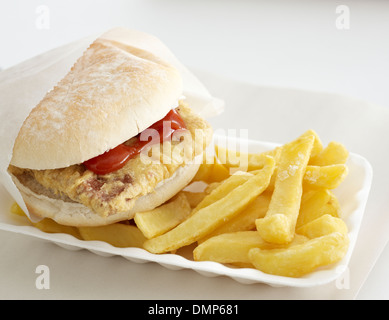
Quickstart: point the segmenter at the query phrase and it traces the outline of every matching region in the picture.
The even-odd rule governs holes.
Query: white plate
[[[48,234],[30,226],[23,225],[23,220],[10,213],[10,206],[13,201],[4,188],[0,188],[0,229],[44,239],[53,242],[62,247],[71,250],[85,249],[102,256],[109,256],[118,255],[136,263],[155,262],[169,269],[177,270],[182,269],[191,269],[205,276],[211,277],[216,276],[227,276],[241,283],[247,284],[256,283],[264,283],[274,286],[313,287],[334,281],[346,271],[356,242],[372,181],[372,167],[366,159],[351,152],[348,162],[349,174],[345,180],[334,192],[338,197],[344,218],[349,229],[350,245],[346,256],[338,263],[330,268],[319,270],[301,278],[293,278],[270,275],[253,269],[244,268],[233,268],[214,262],[198,262],[190,260],[190,255],[188,251],[182,250],[181,255],[175,254],[165,254],[157,255],[138,248],[117,248],[100,241],[83,241],[66,234]],[[272,143],[228,138],[228,143],[247,143],[249,152],[259,152],[271,149],[279,145]],[[216,136],[217,142],[226,137]]]

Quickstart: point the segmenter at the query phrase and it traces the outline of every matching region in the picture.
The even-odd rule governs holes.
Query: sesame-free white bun
[[[39,218],[50,218],[60,224],[78,227],[85,226],[100,226],[131,219],[136,213],[153,209],[166,202],[189,184],[199,169],[198,154],[194,154],[166,178],[144,192],[141,187],[147,186],[148,180],[137,179],[133,184],[137,194],[125,199],[126,205],[102,214],[93,206],[67,191],[73,189],[73,183],[64,191],[56,187],[53,179],[48,185],[37,180],[31,175],[31,171],[72,169],[85,161],[95,157],[131,139],[164,117],[172,109],[180,106],[180,110],[191,134],[199,127],[207,141],[202,150],[208,145],[212,135],[212,130],[208,124],[182,104],[182,79],[179,71],[152,53],[152,47],[144,50],[130,46],[124,43],[98,37],[75,63],[68,73],[32,110],[23,123],[14,144],[9,173],[22,196],[30,215]],[[139,172],[146,169],[142,167]]]
[[[40,186],[35,188],[30,185],[21,183],[18,178],[11,174],[12,179],[18,188],[30,213],[39,218],[50,218],[60,224],[78,227],[87,226],[99,226],[106,225],[125,220],[132,219],[136,213],[151,210],[167,201],[188,185],[196,174],[200,164],[194,162],[181,167],[168,179],[164,180],[150,193],[133,200],[135,205],[129,211],[116,213],[107,217],[103,217],[97,214],[87,207],[82,204],[52,197],[49,191]],[[34,183],[34,181],[29,182]]]
[[[177,106],[177,102],[182,94],[182,81],[179,72],[174,68],[149,52],[125,45],[121,43],[97,38],[76,62],[69,72],[41,101],[31,112],[24,122],[15,141],[12,158],[10,163],[16,167],[40,170],[61,168],[80,163],[97,156],[131,138],[162,118],[173,108]]]

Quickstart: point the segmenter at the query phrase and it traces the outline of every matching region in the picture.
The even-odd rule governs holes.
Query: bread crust
[[[37,169],[51,169],[60,168],[83,162],[107,151],[134,136],[165,116],[173,108],[177,106],[177,102],[182,94],[182,80],[178,71],[149,52],[103,39],[97,39],[77,61],[69,72],[42,100],[31,112],[24,122],[15,141],[11,164],[20,168]]]

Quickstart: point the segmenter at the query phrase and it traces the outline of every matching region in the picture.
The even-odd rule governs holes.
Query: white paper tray
[[[259,283],[264,283],[274,286],[311,287],[325,284],[334,281],[346,271],[356,242],[372,181],[372,167],[366,159],[351,152],[348,162],[349,173],[345,181],[333,192],[337,195],[342,211],[342,215],[345,220],[349,230],[350,245],[346,256],[338,263],[330,268],[319,270],[301,278],[293,278],[270,275],[253,269],[244,268],[233,268],[214,262],[197,262],[191,260],[189,250],[182,250],[182,255],[174,254],[165,254],[157,255],[138,248],[117,248],[100,241],[83,241],[66,234],[53,234],[45,233],[34,227],[23,225],[23,219],[19,219],[10,213],[10,206],[13,201],[5,189],[0,188],[0,229],[31,236],[50,241],[68,250],[77,250],[86,249],[98,255],[107,257],[117,255],[121,256],[135,263],[155,262],[166,268],[174,270],[185,269],[191,269],[207,277],[226,276],[244,284]],[[229,138],[229,142],[233,140],[237,145],[242,142],[247,143],[249,152],[259,152],[271,149],[279,145],[274,143],[234,139]],[[224,138],[219,136],[218,141]]]

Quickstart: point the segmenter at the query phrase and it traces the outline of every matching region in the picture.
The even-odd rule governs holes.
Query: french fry
[[[321,153],[323,149],[323,145],[320,138],[317,133],[313,130],[308,130],[299,137],[299,139],[306,138],[304,137],[314,136],[314,139],[312,149],[310,155],[310,157],[317,155]],[[269,184],[268,191],[273,191],[274,189],[275,181],[278,174],[278,167],[276,167],[275,172]],[[276,159],[277,166],[281,155],[282,148],[285,146],[280,146],[282,147],[278,147],[278,154],[277,152],[278,157]]]
[[[347,251],[349,243],[348,235],[338,232],[311,239],[301,244],[294,245],[284,249],[261,250],[260,248],[256,248],[250,249],[248,255],[251,262],[257,269],[266,273],[276,275],[291,277],[300,277],[314,271],[319,267],[325,266],[339,261],[343,258]]]
[[[221,199],[233,190],[242,184],[248,181],[248,180],[255,175],[252,173],[244,173],[240,174],[240,172],[237,172],[231,176],[222,183],[217,185],[211,190],[210,194],[205,197],[192,211],[192,215],[201,209]]]
[[[319,154],[323,151],[323,145],[321,140],[319,136],[314,130],[310,129],[311,130],[308,130],[301,135],[300,138],[311,136],[313,135],[314,136],[314,140],[311,152],[310,157],[314,157]]]
[[[68,226],[63,225],[59,224],[53,220],[48,218],[46,218],[34,223],[33,224],[32,222],[33,226],[39,229],[44,232],[51,233],[62,233],[69,234],[77,238],[80,238],[80,235],[76,227]]]
[[[348,173],[348,167],[344,164],[337,164],[333,165],[323,166],[318,166],[308,165],[305,172],[303,180],[303,185],[307,188],[316,188],[334,189],[338,187],[342,183],[346,177]],[[277,175],[274,174],[268,188],[270,191],[274,190],[274,186]]]
[[[341,218],[342,214],[339,202],[336,196],[330,191],[330,199],[328,203],[321,210],[323,214],[321,215],[328,214],[334,217],[338,217]]]
[[[249,260],[257,269],[270,274],[293,277],[300,277],[315,270],[319,267],[328,265],[339,261],[343,258],[347,251],[349,243],[348,232],[347,226],[342,219],[326,214],[296,229],[296,235],[302,235],[310,240],[297,245],[292,245],[287,248],[266,250],[261,248],[250,250],[248,254]]]
[[[296,229],[297,228],[307,223],[316,219],[325,214],[330,214],[336,217],[339,217],[340,206],[334,194],[330,190],[326,189],[319,189],[317,190],[304,191],[301,202],[300,210],[296,225]]]
[[[207,260],[222,263],[251,263],[248,254],[251,248],[259,248],[263,250],[267,250],[277,248],[284,248],[289,246],[271,244],[263,240],[257,231],[240,231],[238,232],[226,233],[210,238],[196,247],[193,252],[194,261],[205,261]],[[298,235],[293,239],[293,244],[301,243],[307,240],[306,236]]]
[[[276,177],[274,191],[269,205],[269,209],[264,218],[256,219],[256,228],[264,240],[272,243],[283,244],[293,241],[294,231],[299,212],[302,193],[302,181],[315,139],[315,135],[309,135],[297,139],[283,146]]]
[[[214,190],[222,183],[220,182],[215,182],[208,184],[209,185],[205,188],[204,192],[208,195]]]
[[[179,192],[183,194],[186,196],[191,208],[193,208],[197,206],[207,195],[207,193],[203,191],[201,192],[182,191]]]
[[[23,216],[26,217],[25,213],[24,212],[16,202],[14,202],[11,206],[10,210],[11,212],[12,213],[19,216]]]
[[[224,233],[228,233],[242,231],[247,231],[255,229],[255,221],[256,219],[264,217],[268,209],[269,204],[271,195],[265,192],[261,194],[253,201],[239,214],[217,228],[215,230],[199,240],[198,242],[201,243],[210,238]]]
[[[134,219],[137,226],[148,239],[158,236],[170,230],[176,226],[187,218],[191,212],[191,207],[184,193],[179,193],[173,200],[149,211],[141,212],[135,214]]]
[[[242,231],[238,232],[220,234],[210,238],[199,245],[194,249],[193,256],[195,261],[204,261],[208,260],[223,263],[233,263],[235,262],[250,263],[248,256],[248,251],[253,248],[268,248],[270,244],[264,241],[256,231]]]
[[[281,153],[281,147],[276,147],[275,149],[267,151],[260,153],[245,153],[234,150],[227,149],[217,145],[215,147],[215,152],[219,161],[228,169],[235,168],[243,167],[247,167],[247,171],[252,171],[257,170],[263,168],[266,162],[266,157],[269,156],[273,157],[277,163],[278,160]]]
[[[37,222],[31,222],[27,217],[25,213],[15,201],[11,206],[10,211],[14,214],[25,217],[33,226],[39,229],[44,232],[49,233],[63,233],[71,235],[79,239],[81,238],[81,237],[77,228],[75,227],[62,225],[49,218],[45,218]]]
[[[349,154],[348,150],[346,149],[344,145],[338,142],[330,142],[320,153],[315,156],[313,155],[309,161],[309,165],[320,166],[325,166],[337,164],[345,164],[348,158]]]
[[[213,159],[214,163],[209,164],[204,161],[200,166],[198,171],[192,181],[203,181],[209,183],[222,181],[228,178],[230,174],[228,168],[223,165],[224,164],[219,163],[217,159],[215,158]]]
[[[230,174],[229,175],[229,170],[223,165],[219,163],[216,163],[212,165],[212,169],[208,177],[209,178],[205,181],[209,183],[216,182],[220,182],[228,178]]]
[[[224,166],[230,169],[237,168],[240,166],[240,161],[247,162],[247,171],[257,170],[264,167],[265,156],[272,156],[275,160],[277,166],[280,158],[282,151],[283,146],[277,147],[271,150],[260,153],[242,153],[238,151],[232,150],[227,149],[217,145],[215,147],[215,152],[220,162],[224,164]],[[321,140],[317,133],[313,130],[308,130],[298,138],[302,138],[310,136],[314,136],[314,140],[310,156],[313,157],[317,156],[323,152],[323,145]],[[274,190],[275,178],[277,174],[274,174],[269,185],[269,190]],[[277,172],[277,167],[276,168],[275,173]]]
[[[137,247],[141,248],[143,244],[146,239],[142,232],[135,226],[121,223],[117,223],[109,225],[96,227],[79,227],[78,229],[83,240],[92,241],[92,240],[99,241],[103,241],[108,243],[113,246],[122,248],[129,247]]]
[[[148,240],[144,244],[144,248],[153,253],[159,253],[168,252],[190,244],[198,240],[238,214],[266,189],[274,170],[275,162],[273,158],[268,157],[265,167],[241,185],[232,190],[228,195],[201,209],[191,216],[186,220],[173,229],[162,235]],[[214,192],[218,191],[215,188]]]
[[[321,166],[307,166],[303,181],[305,187],[310,188],[316,188],[335,189],[343,182],[346,177],[348,173],[348,167],[344,164],[333,164],[335,165]]]
[[[333,216],[326,214],[296,229],[296,233],[307,237],[311,239],[316,238],[336,232],[343,233],[341,234],[347,235],[348,230],[347,226],[343,220],[339,218]]]

